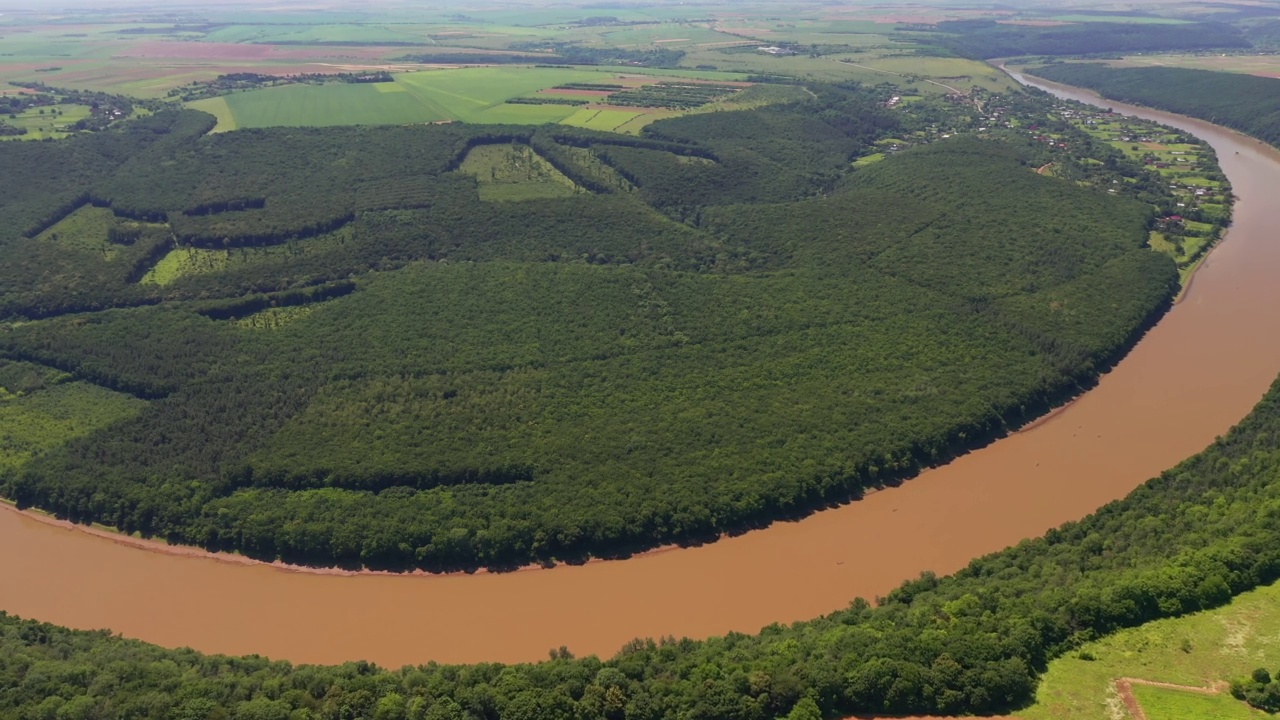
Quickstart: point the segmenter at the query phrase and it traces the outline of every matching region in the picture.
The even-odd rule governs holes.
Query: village
[[[854,160],[854,167],[864,167],[911,146],[938,141],[965,132],[1022,146],[1028,166],[1037,173],[1104,189],[1110,194],[1134,197],[1157,208],[1148,241],[1152,249],[1172,256],[1186,279],[1230,222],[1232,197],[1229,183],[1218,168],[1216,155],[1210,146],[1174,128],[1071,101],[1039,95],[993,93],[975,87],[969,94],[954,93],[935,98],[896,93],[881,103],[885,108],[902,110],[903,131],[895,137],[878,141],[872,153]]]

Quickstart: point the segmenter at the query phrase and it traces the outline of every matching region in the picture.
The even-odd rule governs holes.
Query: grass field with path
[[[1132,691],[1148,720],[1260,720],[1271,716],[1252,708],[1227,693],[1205,694],[1170,688],[1139,684],[1133,684]]]
[[[1035,705],[1016,713],[1021,720],[1093,720],[1110,717],[1119,700],[1113,682],[1122,677],[1197,687],[1207,687],[1247,676],[1257,666],[1276,670],[1280,664],[1280,585],[1273,585],[1240,595],[1229,606],[1184,617],[1158,621],[1120,632],[1100,641],[1086,644],[1077,651],[1051,662],[1038,690]],[[1259,718],[1268,716],[1250,711],[1245,704],[1224,693],[1216,698],[1134,684],[1133,691],[1146,710],[1149,720],[1169,720]]]

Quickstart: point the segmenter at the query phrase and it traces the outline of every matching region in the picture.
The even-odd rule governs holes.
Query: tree
[[[786,720],[822,720],[823,717],[820,709],[815,701],[809,697],[805,697],[800,700],[792,709],[786,717]]]

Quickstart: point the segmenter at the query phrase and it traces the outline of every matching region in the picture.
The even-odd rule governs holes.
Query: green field
[[[620,110],[583,109],[562,120],[563,124],[603,131],[616,131],[621,127],[641,116],[643,113]]]
[[[236,128],[247,128],[281,126],[319,126],[373,124],[403,124],[428,122],[452,119],[448,114],[438,112],[409,93],[382,93],[372,84],[343,84],[309,85],[301,84],[238,93],[209,101],[198,101],[206,106],[194,105],[198,109],[205,109],[222,99]]]
[[[280,126],[318,126],[372,124],[409,124],[459,120],[476,123],[540,124],[560,121],[577,112],[578,107],[557,105],[506,105],[505,100],[531,95],[540,90],[569,82],[599,82],[602,74],[590,71],[516,67],[486,67],[424,71],[395,75],[395,84],[298,84],[248,91],[191,103],[191,107],[209,112],[219,118],[219,130]]]
[[[217,124],[213,132],[225,132],[240,129],[226,97],[220,96],[187,103],[189,108],[212,114],[217,120]]]
[[[1100,641],[1086,644],[1075,652],[1051,662],[1037,692],[1035,704],[1016,713],[1023,720],[1094,720],[1107,717],[1107,708],[1112,705],[1114,679],[1123,677],[1197,687],[1204,687],[1245,677],[1257,667],[1280,667],[1280,585],[1273,585],[1242,594],[1226,607],[1183,617],[1158,621],[1120,632]],[[1197,720],[1216,717],[1225,720],[1266,717],[1226,694],[1214,698],[1183,692],[1163,690],[1134,684],[1134,692],[1147,710],[1150,720]]]
[[[601,83],[622,75],[617,70],[542,68],[508,66],[446,69],[397,74],[394,83],[358,84],[330,83],[321,85],[295,84],[247,91],[191,102],[188,106],[214,115],[219,120],[216,132],[258,127],[405,124],[452,121],[486,124],[541,124],[558,122],[601,130],[614,130],[640,119],[640,111],[586,110],[579,106],[507,104],[508,99],[532,96],[539,91],[567,83]],[[709,107],[751,107],[798,98],[803,91],[787,87],[739,93],[745,97],[736,103],[734,97]],[[689,71],[659,71],[640,73],[628,68],[625,75],[653,75],[657,78],[742,79],[729,74]],[[675,116],[676,112],[665,112],[651,119]]]

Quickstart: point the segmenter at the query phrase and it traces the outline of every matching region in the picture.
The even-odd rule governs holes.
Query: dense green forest
[[[1029,701],[1047,661],[1083,642],[1123,627],[1223,604],[1235,594],[1280,578],[1280,486],[1273,481],[1280,468],[1280,384],[1239,426],[1208,449],[1079,522],[1070,523],[1037,539],[975,561],[951,578],[928,575],[904,584],[875,606],[858,599],[849,608],[815,620],[707,640],[635,641],[607,660],[555,651],[548,662],[522,665],[421,666],[389,671],[359,662],[336,667],[298,666],[257,658],[208,657],[189,650],[166,650],[102,633],[78,632],[0,614],[0,714],[15,717],[124,718],[412,718],[485,720],[559,717],[717,720],[812,719],[857,713],[1003,713]]]
[[[1165,306],[1177,283],[1174,264],[1144,247],[1153,206],[1033,173],[1042,156],[1025,144],[961,138],[925,145],[851,174],[848,160],[901,123],[856,89],[824,88],[809,102],[768,110],[703,114],[659,122],[640,139],[559,128],[432,127],[258,130],[197,138],[205,116],[157,115],[132,156],[100,164],[65,201],[0,208],[29,230],[4,244],[5,310],[27,320],[0,332],[0,352],[148,401],[130,417],[51,449],[0,475],[0,491],[20,503],[173,541],[303,563],[437,569],[496,567],[626,553],[668,542],[694,541],[811,511],[944,460],[1041,412],[1091,382]],[[587,192],[531,202],[484,202],[474,176],[456,171],[474,146],[494,143],[528,147]],[[111,144],[95,136],[50,146],[84,152]],[[306,309],[262,316],[272,305]]]
[[[1109,99],[1140,104],[1203,119],[1233,128],[1280,147],[1280,79],[1233,73],[1166,67],[1136,68],[1113,68],[1097,63],[1057,63],[1027,69],[1029,73],[1050,80],[1092,89]]]
[[[1159,51],[1196,50],[1219,48],[1247,48],[1252,45],[1240,30],[1226,23],[1208,22],[1173,24],[1154,23],[1092,22],[1045,26],[1006,24],[991,20],[963,20],[943,22],[925,28],[939,32],[929,40],[961,56],[982,59],[1034,55],[1086,55]]]

